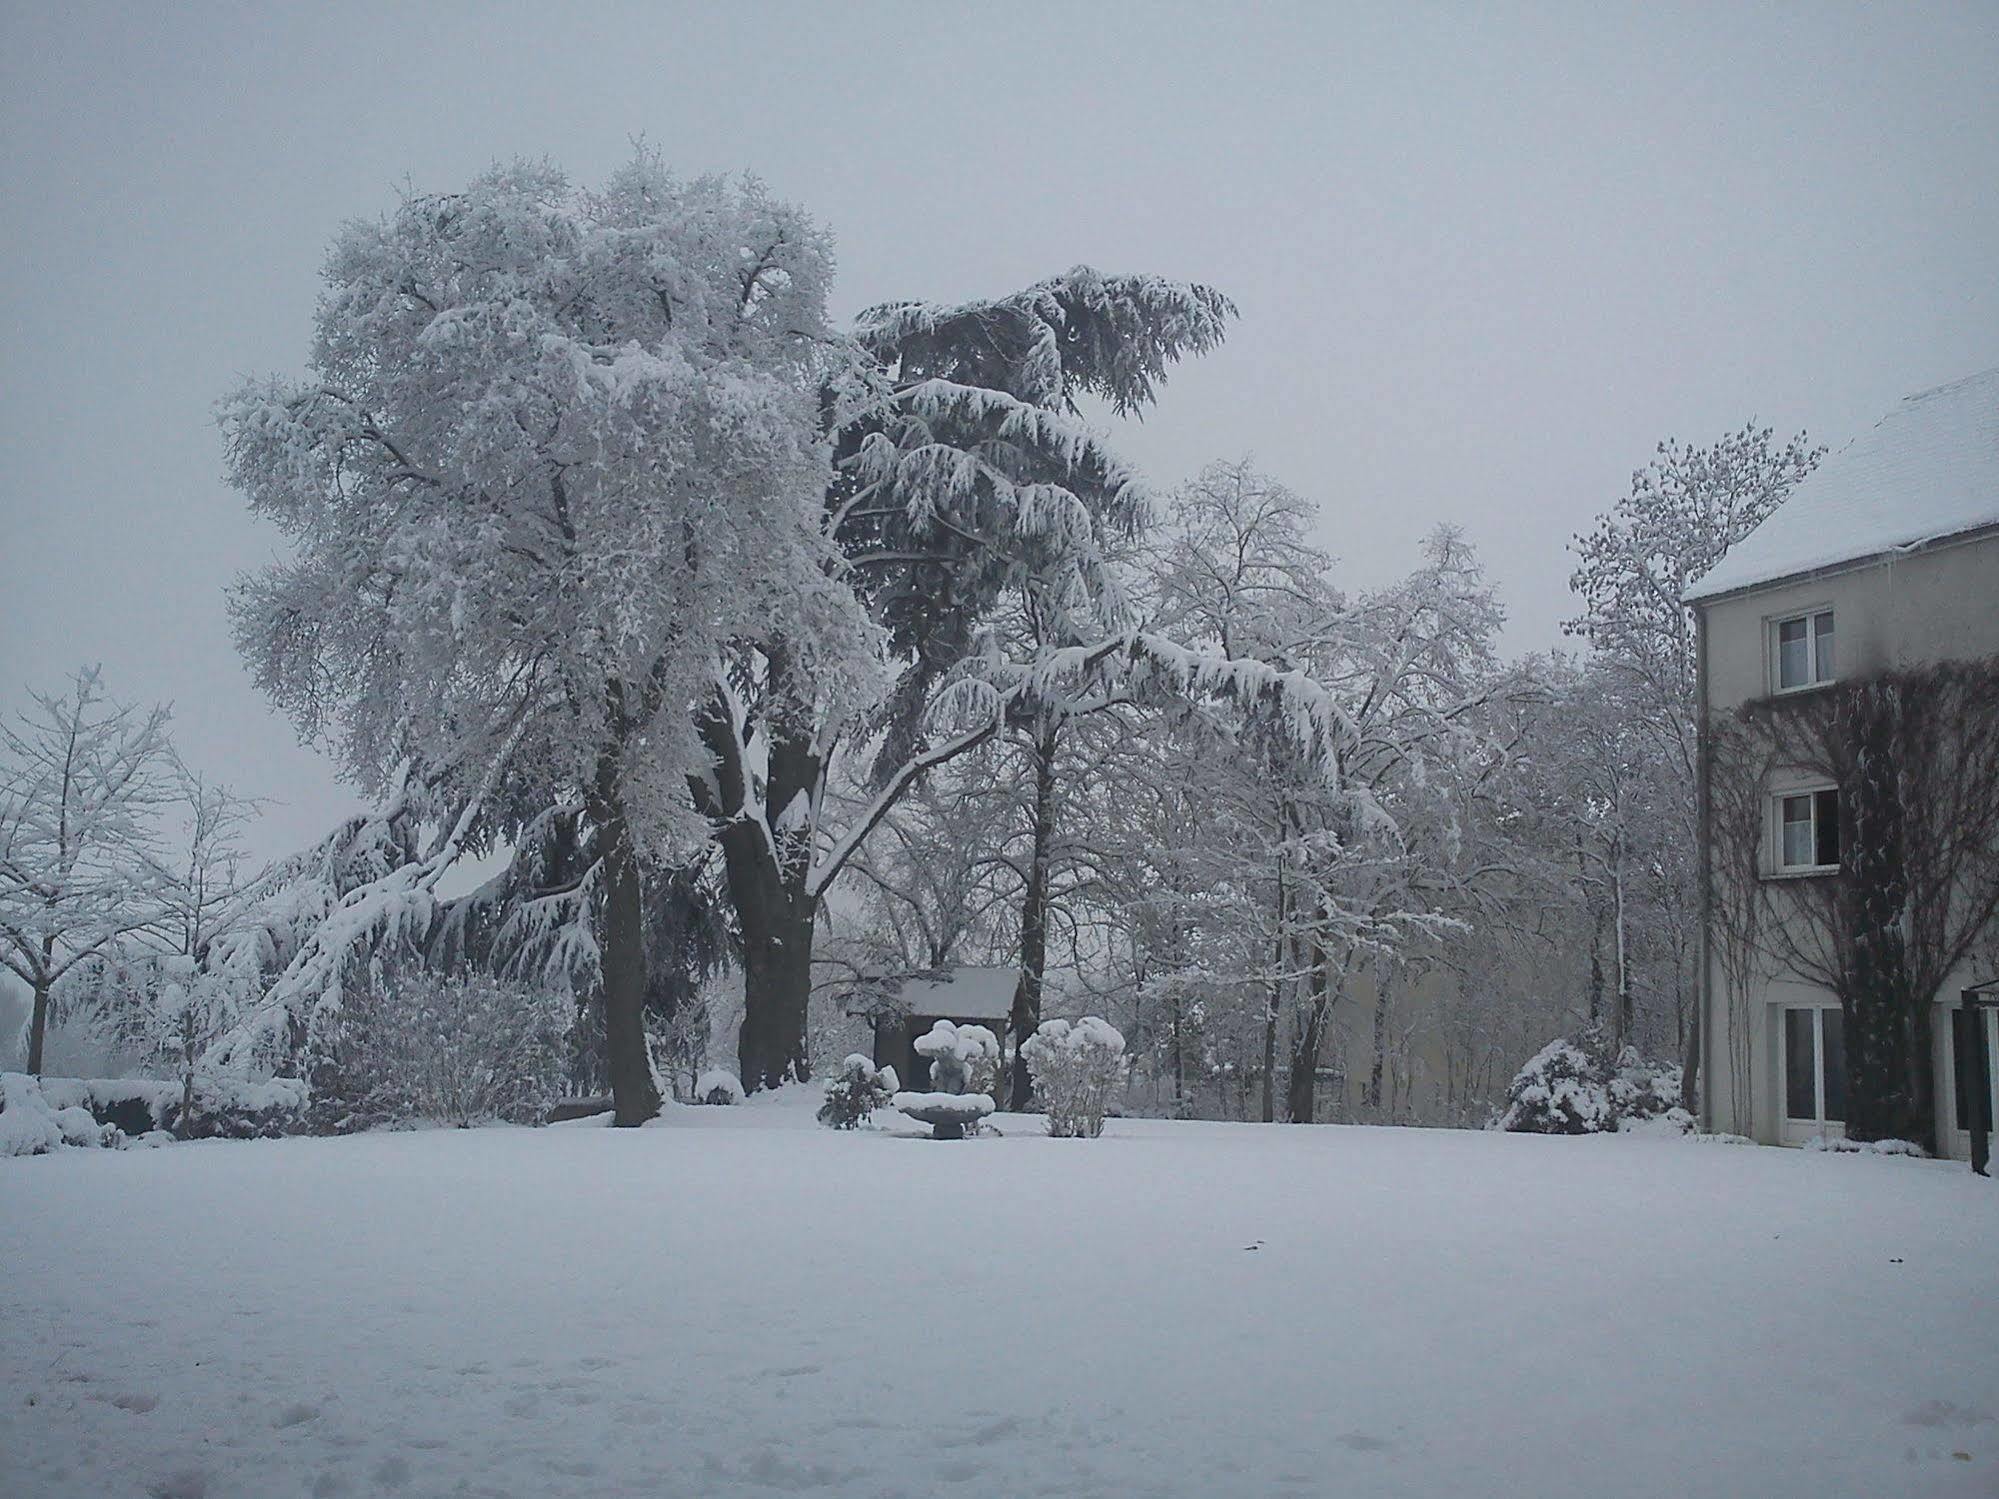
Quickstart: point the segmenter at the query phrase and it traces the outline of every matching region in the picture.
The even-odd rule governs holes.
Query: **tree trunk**
[[[804,870],[788,872],[780,867],[760,825],[737,821],[721,835],[730,898],[739,922],[746,1008],[738,1042],[739,1075],[745,1090],[752,1092],[810,1078],[806,1038],[817,905],[804,887]]]
[[[1701,1117],[1698,1106],[1700,1066],[1703,1044],[1703,1018],[1701,1005],[1695,1003],[1687,1026],[1682,1060],[1681,1107],[1697,1118]]]
[[[1366,1101],[1369,1108],[1377,1111],[1382,1107],[1385,1064],[1388,1048],[1388,1028],[1391,994],[1389,981],[1377,973],[1377,989],[1373,1020],[1372,1057]]]
[[[1613,1019],[1612,1057],[1620,1056],[1630,1038],[1633,1027],[1634,1007],[1630,973],[1623,841],[1621,837],[1615,843],[1613,868],[1616,979],[1617,983]]]
[[[658,1114],[661,1100],[651,1074],[644,1028],[646,972],[640,872],[618,786],[615,756],[606,755],[589,812],[598,829],[604,869],[604,904],[600,959],[607,1068],[613,1096],[615,1126],[636,1127]]]
[[[1047,947],[1049,886],[1055,814],[1054,809],[1056,732],[1052,723],[1040,726],[1035,739],[1035,775],[1031,835],[1031,853],[1023,899],[1020,939],[1020,975],[1010,1017],[1015,1046],[1010,1106],[1022,1110],[1028,1105],[1031,1080],[1023,1048],[1039,1027]]]
[[[1316,1076],[1321,1049],[1331,1010],[1324,953],[1314,951],[1308,990],[1309,1000],[1303,1012],[1293,1052],[1287,1099],[1289,1118],[1292,1123],[1314,1123],[1316,1116]]]
[[[42,1071],[50,1002],[50,984],[44,979],[39,979],[34,986],[26,1067],[29,1074],[39,1076]]]

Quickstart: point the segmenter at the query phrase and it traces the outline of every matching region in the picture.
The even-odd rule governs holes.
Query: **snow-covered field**
[[[1952,1165],[1655,1140],[1115,1121],[1100,1142],[1054,1141],[1003,1115],[1005,1135],[952,1144],[818,1129],[798,1098],[682,1111],[639,1133],[571,1127],[193,1145],[0,1161],[0,1487],[5,1496],[570,1495],[1579,1495],[1991,1495],[1999,1491],[1999,1187]]]

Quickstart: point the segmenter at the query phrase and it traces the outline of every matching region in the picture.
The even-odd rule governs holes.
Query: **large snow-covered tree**
[[[643,152],[597,191],[544,165],[497,167],[456,193],[410,196],[382,221],[350,224],[331,250],[307,377],[246,382],[224,404],[229,474],[254,511],[287,533],[294,555],[240,584],[233,603],[239,644],[260,685],[369,792],[422,797],[429,846],[350,902],[321,945],[360,941],[384,923],[434,917],[436,880],[460,850],[522,833],[556,805],[584,808],[601,868],[601,971],[607,1051],[618,1122],[637,1124],[658,1108],[643,1044],[643,876],[709,833],[687,810],[687,780],[715,781],[712,723],[717,688],[748,642],[780,642],[778,680],[812,684],[783,700],[821,733],[835,733],[874,690],[875,631],[841,581],[823,520],[832,456],[819,404],[841,358],[824,312],[830,248],[812,221],[753,182],[679,181]],[[330,956],[315,969],[332,989],[293,986],[301,1003],[336,1002],[341,964]],[[757,690],[738,675],[732,696]]]
[[[839,576],[884,630],[897,676],[884,708],[862,729],[824,710],[825,681],[783,629],[766,630],[733,660],[697,719],[712,760],[689,784],[722,849],[742,944],[746,1006],[738,1059],[746,1087],[769,1086],[806,1071],[806,1012],[815,921],[824,891],[898,799],[926,773],[1018,720],[1028,697],[1056,680],[1075,681],[1079,659],[1116,653],[1122,621],[1104,544],[1142,518],[1145,489],[1084,419],[1091,401],[1123,416],[1146,408],[1173,362],[1217,345],[1234,308],[1209,288],[1079,268],[1006,297],[952,306],[898,302],[863,313],[852,335],[853,365],[826,388],[838,447],[821,532],[839,556]],[[986,626],[1003,604],[1031,598],[1047,619],[1038,655],[995,662]],[[939,713],[969,703],[968,674],[985,685],[973,712]],[[844,782],[862,793],[845,799],[833,794]]]
[[[106,696],[96,668],[85,668],[62,693],[38,694],[13,723],[0,723],[0,963],[29,986],[32,997],[26,1052],[27,1071],[40,1073],[54,990],[73,968],[171,916],[171,876],[163,861],[158,818],[173,794],[166,710],[119,703]]]
[[[1573,543],[1578,562],[1570,582],[1584,609],[1564,627],[1588,640],[1605,670],[1624,678],[1621,693],[1636,710],[1632,732],[1655,741],[1649,759],[1665,779],[1653,795],[1661,812],[1675,823],[1666,847],[1681,886],[1671,902],[1683,927],[1674,946],[1690,955],[1692,849],[1697,837],[1695,787],[1699,754],[1694,614],[1683,601],[1685,590],[1773,511],[1825,453],[1802,433],[1780,444],[1771,429],[1750,423],[1704,448],[1670,439],[1660,444],[1652,461],[1633,473],[1630,491]],[[1697,1016],[1685,1034],[1684,1102],[1693,1107],[1699,1052]]]

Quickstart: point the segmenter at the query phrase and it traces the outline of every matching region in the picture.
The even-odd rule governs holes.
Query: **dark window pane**
[[[1843,1012],[1837,1008],[1819,1011],[1823,1028],[1823,1067],[1824,1117],[1830,1121],[1844,1121],[1845,1073],[1843,1038]]]
[[[1815,824],[1815,863],[1822,866],[1832,866],[1840,863],[1840,835],[1837,791],[1823,791],[1816,794],[1814,800]]]
[[[1812,820],[1812,798],[1808,795],[1786,797],[1782,799],[1782,839],[1781,854],[1782,864],[1787,867],[1803,867],[1811,864],[1813,853]]]
[[[1972,1026],[1977,1018],[1960,1008],[1950,1010],[1952,1026],[1952,1047],[1955,1100],[1955,1125],[1959,1130],[1968,1130],[1971,1126],[1971,1102],[1975,1086],[1972,1049]]]
[[[1809,672],[1809,648],[1805,619],[1783,621],[1778,627],[1779,686],[1785,688],[1806,685],[1811,680]]]
[[[1785,1009],[1784,1016],[1785,1107],[1787,1118],[1809,1120],[1816,1118],[1814,1076],[1813,1012],[1806,1009]]]
[[[1815,679],[1822,682],[1832,680],[1834,676],[1834,616],[1830,611],[1815,616],[1814,621],[1815,666],[1816,670]]]

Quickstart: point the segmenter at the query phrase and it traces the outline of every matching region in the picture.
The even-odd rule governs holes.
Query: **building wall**
[[[1990,534],[1800,582],[1786,583],[1715,601],[1705,606],[1707,695],[1710,712],[1726,712],[1772,691],[1770,633],[1774,620],[1829,607],[1835,614],[1835,675],[1844,680],[1937,661],[1999,656],[1999,534]],[[1791,1005],[1837,1007],[1831,993],[1781,974],[1765,973],[1731,1006],[1719,962],[1710,957],[1705,1088],[1712,1128],[1746,1134],[1765,1143],[1798,1143],[1810,1133],[1784,1121],[1781,1089],[1781,1009]],[[1974,976],[1969,970],[1952,975],[1944,986],[1932,1025],[1940,1109],[1939,1143],[1961,1156],[1969,1145],[1953,1127],[1954,1098],[1947,1008]]]

